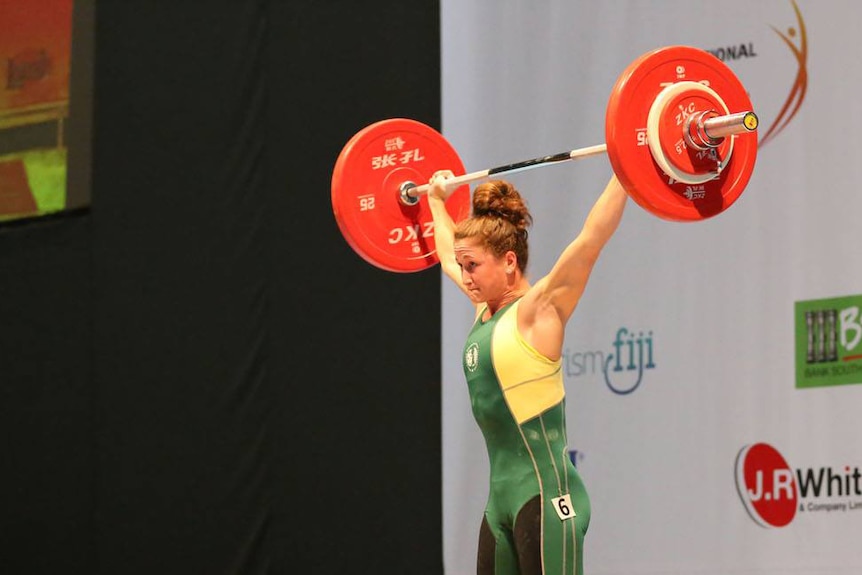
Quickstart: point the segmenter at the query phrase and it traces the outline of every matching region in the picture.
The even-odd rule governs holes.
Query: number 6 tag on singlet
[[[554,508],[561,521],[573,518],[577,515],[573,508],[571,501],[570,495],[568,494],[555,498],[551,500]]]

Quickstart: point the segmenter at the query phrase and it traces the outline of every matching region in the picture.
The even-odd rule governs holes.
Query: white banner
[[[675,574],[857,575],[862,572],[862,444],[858,424],[862,401],[862,267],[856,262],[862,204],[853,169],[862,153],[862,116],[858,104],[862,78],[857,29],[862,19],[862,4],[850,1],[762,0],[701,1],[442,0],[443,133],[459,152],[468,172],[604,142],[605,107],[617,76],[639,55],[662,46],[685,44],[711,51],[725,61],[745,85],[760,119],[758,160],[747,190],[729,210],[699,223],[677,223],[658,219],[631,201],[620,228],[603,253],[566,334],[565,359],[569,445],[592,501],[592,519],[585,545],[585,569],[590,575]],[[461,365],[462,346],[473,317],[470,303],[446,279],[443,294],[443,442],[444,560],[447,575],[474,574],[478,533],[487,494],[488,462],[481,434],[473,420]],[[544,275],[564,246],[573,239],[612,171],[606,156],[509,175],[527,199],[536,223],[530,237],[532,280]]]

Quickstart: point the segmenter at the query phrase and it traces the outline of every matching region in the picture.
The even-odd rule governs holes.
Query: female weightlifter
[[[456,225],[445,208],[447,178],[454,177],[451,171],[438,171],[431,177],[428,198],[435,227],[436,250],[443,270],[475,304],[475,321],[464,348],[463,364],[474,416],[484,436],[490,461],[490,490],[480,530],[477,567],[478,575],[583,575],[583,540],[590,521],[590,503],[584,486],[567,453],[563,379],[561,364],[565,327],[584,290],[594,264],[622,218],[627,195],[614,175],[592,208],[580,233],[563,251],[548,274],[533,284],[525,276],[529,253],[527,240],[532,218],[519,192],[510,183],[498,180],[477,185],[472,196],[472,215]]]

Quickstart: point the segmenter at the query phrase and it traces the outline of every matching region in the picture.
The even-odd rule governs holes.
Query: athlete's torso
[[[490,461],[492,489],[501,484],[517,484],[524,487],[528,485],[533,494],[538,493],[534,454],[530,453],[530,444],[535,440],[541,439],[551,451],[551,458],[564,466],[566,441],[563,403],[565,394],[560,360],[553,361],[540,355],[520,335],[517,328],[517,316],[520,299],[502,308],[487,321],[477,319],[465,343],[463,366],[467,381],[473,413],[485,439]],[[537,432],[545,437],[534,436]]]
[[[479,572],[500,575],[539,573],[544,575],[583,574],[581,546],[590,520],[590,505],[586,490],[567,453],[565,415],[565,397],[560,360],[553,361],[541,355],[524,340],[517,329],[518,300],[499,310],[488,320],[477,319],[466,341],[463,362],[474,416],[485,438],[490,464],[490,487],[483,525],[489,535],[480,537]],[[535,556],[525,549],[538,549]]]

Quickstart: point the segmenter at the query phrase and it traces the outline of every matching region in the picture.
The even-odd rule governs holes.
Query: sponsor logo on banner
[[[648,371],[656,368],[653,331],[649,330],[633,330],[626,327],[620,327],[616,331],[606,351],[573,351],[566,348],[563,353],[563,367],[565,375],[569,377],[577,377],[601,375],[607,387],[615,394],[624,395],[630,394],[640,387],[644,380]]]
[[[793,468],[777,449],[765,442],[743,447],[738,454],[735,465],[736,487],[744,507],[753,521],[762,527],[769,528],[785,527],[805,514],[811,515],[828,516],[833,513],[845,513],[853,511],[862,511],[862,472],[858,465],[847,465]]]
[[[732,45],[724,47],[706,49],[707,51],[722,61],[735,60],[746,58],[754,58],[758,56],[755,50],[753,41],[736,45]]]
[[[758,144],[761,148],[783,131],[796,115],[802,105],[807,92],[808,82],[807,60],[808,56],[808,41],[805,23],[800,10],[795,0],[790,0],[796,17],[796,27],[790,26],[784,33],[774,26],[772,28],[785,44],[790,51],[796,62],[797,70],[792,86],[777,116],[769,127],[763,133]]]
[[[796,388],[803,388],[832,386],[862,383],[862,295],[796,302],[795,307],[795,322],[796,344],[795,354],[796,374]]]
[[[807,63],[808,55],[808,41],[805,22],[796,1],[790,0],[790,4],[795,14],[796,23],[783,30],[776,26],[770,26],[785,45],[796,63],[796,73],[789,91],[777,115],[768,126],[764,125],[759,131],[762,135],[758,144],[761,149],[770,141],[779,135],[795,117],[801,107],[807,93],[808,79]],[[719,47],[708,48],[705,50],[725,62],[759,57],[753,42],[748,41]]]

